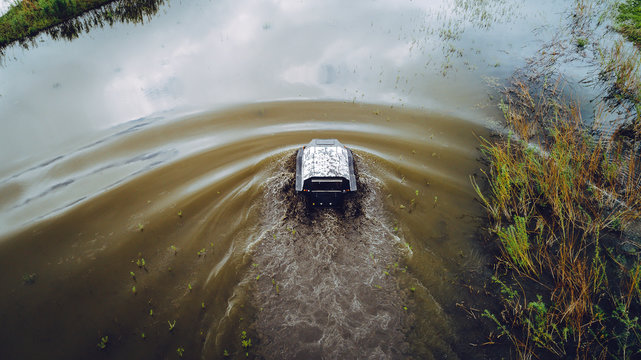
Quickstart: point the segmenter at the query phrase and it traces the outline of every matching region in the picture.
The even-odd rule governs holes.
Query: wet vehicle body
[[[345,193],[357,191],[352,152],[336,139],[314,139],[308,144],[298,150],[296,164],[296,182],[295,187],[296,191],[307,195],[308,203],[313,206],[337,206],[342,205]]]

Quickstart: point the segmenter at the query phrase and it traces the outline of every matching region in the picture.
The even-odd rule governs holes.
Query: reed
[[[490,223],[489,230],[499,249],[499,268],[515,285],[496,279],[502,290],[499,297],[505,309],[499,315],[485,315],[499,325],[499,331],[509,339],[521,357],[538,357],[544,355],[578,357],[624,357],[641,353],[641,342],[634,343],[641,333],[638,320],[641,313],[641,263],[638,256],[619,251],[619,245],[622,229],[638,219],[641,212],[640,180],[637,171],[638,153],[605,136],[596,137],[583,125],[578,104],[559,96],[558,83],[541,86],[536,92],[522,82],[516,82],[507,91],[501,106],[512,133],[499,141],[480,140],[484,155],[489,162],[486,186],[481,186],[472,178],[472,184],[486,209]]]
[[[599,75],[602,81],[609,85],[609,90],[607,96],[607,100],[614,105],[623,105],[631,110],[636,110],[636,106],[641,102],[641,76],[640,72],[641,60],[637,51],[630,50],[624,41],[618,40],[609,48],[599,50],[601,65],[601,71]]]

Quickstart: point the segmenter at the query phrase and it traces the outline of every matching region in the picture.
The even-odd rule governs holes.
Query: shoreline
[[[143,23],[150,20],[158,11],[161,5],[169,2],[169,0],[22,0],[18,5],[11,5],[8,11],[0,17],[0,56],[2,56],[5,49],[17,43],[25,47],[35,44],[35,38],[44,33],[49,34],[53,39],[62,38],[70,40],[96,26],[112,25],[117,22],[124,22]]]
[[[629,41],[637,41],[630,34],[630,23],[622,24],[621,15],[610,15],[608,5],[601,7],[590,1],[577,0],[567,34],[547,44],[529,66],[510,78],[502,92],[501,108],[509,135],[490,140],[480,139],[484,159],[490,164],[481,182],[471,179],[480,201],[487,210],[489,240],[498,250],[491,284],[504,308],[497,312],[484,311],[477,314],[498,326],[495,334],[489,334],[488,344],[509,343],[519,358],[563,357],[572,358],[629,358],[641,352],[641,258],[641,238],[639,234],[641,212],[640,179],[638,165],[641,161],[641,129],[638,112],[641,107],[641,77],[639,73],[640,54],[638,48],[618,39],[613,43],[596,35],[604,18],[611,17],[617,30]],[[597,74],[588,84],[603,86],[592,119],[582,119],[580,104],[565,89],[567,82],[556,67],[557,63],[571,63],[574,52],[586,57]],[[632,9],[632,1],[616,6],[617,10]]]
[[[24,0],[17,4],[10,5],[8,11],[0,16],[0,49],[7,47],[16,42],[23,42],[38,35],[46,30],[91,11],[118,0],[55,0],[51,1],[41,0]]]

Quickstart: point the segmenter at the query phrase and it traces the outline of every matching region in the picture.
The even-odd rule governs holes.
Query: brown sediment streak
[[[408,347],[404,342],[403,323],[403,300],[396,281],[385,269],[397,261],[401,251],[399,238],[392,233],[385,221],[378,181],[364,171],[365,165],[357,156],[357,165],[361,170],[359,177],[359,192],[348,198],[343,209],[326,208],[306,209],[304,199],[296,194],[293,188],[293,156],[288,156],[279,172],[266,182],[269,186],[265,193],[265,216],[271,219],[272,227],[265,231],[254,252],[254,261],[257,265],[259,277],[253,298],[257,310],[256,329],[260,338],[259,353],[267,358],[342,358],[356,355],[367,358],[400,358]]]

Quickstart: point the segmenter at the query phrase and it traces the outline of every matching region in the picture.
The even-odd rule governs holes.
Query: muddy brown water
[[[508,76],[538,49],[537,37],[554,32],[563,8],[552,0],[529,5],[516,1],[454,1],[302,2],[297,1],[247,2],[169,1],[144,26],[118,24],[111,28],[92,31],[69,43],[38,39],[36,49],[9,48],[0,75],[0,230],[0,359],[54,358],[173,359],[251,358],[282,359],[388,358],[463,359],[509,357],[501,348],[479,346],[496,326],[470,317],[465,308],[484,309],[494,306],[482,294],[491,273],[491,259],[478,233],[483,214],[468,179],[480,170],[479,140],[500,116],[488,85]],[[307,210],[293,190],[293,156],[297,148],[315,138],[337,138],[354,151],[360,191],[347,201],[344,209]]]
[[[433,113],[342,102],[277,102],[188,116],[177,121],[150,123],[97,142],[1,183],[2,191],[10,192],[32,176],[66,185],[50,186],[49,193],[8,206],[11,212],[40,212],[50,196],[69,204],[0,242],[2,323],[12,340],[2,345],[3,358],[29,357],[80,358],[87,354],[110,358],[171,357],[180,346],[191,356],[216,357],[227,351],[234,356],[242,352],[240,333],[246,330],[253,343],[249,351],[269,358],[406,357],[416,351],[438,357],[468,353],[457,345],[477,335],[464,334],[448,312],[471,295],[457,279],[472,271],[482,271],[486,260],[474,238],[480,212],[467,178],[478,169],[476,136],[484,135],[485,129],[467,121]],[[338,137],[355,151],[361,189],[357,197],[348,200],[344,212],[328,209],[309,213],[291,189],[293,180],[292,158],[296,148],[314,138]],[[91,196],[78,198],[68,187],[97,177],[108,186]],[[169,140],[177,145],[216,137],[187,152],[167,145],[167,136],[157,137],[153,134],[171,134]],[[110,337],[106,351],[97,351],[96,347],[102,336]],[[414,341],[406,336],[418,327],[427,333],[414,333]],[[36,274],[33,283],[23,280],[25,274]],[[86,160],[101,158],[101,166]],[[419,337],[421,349],[414,348]]]

